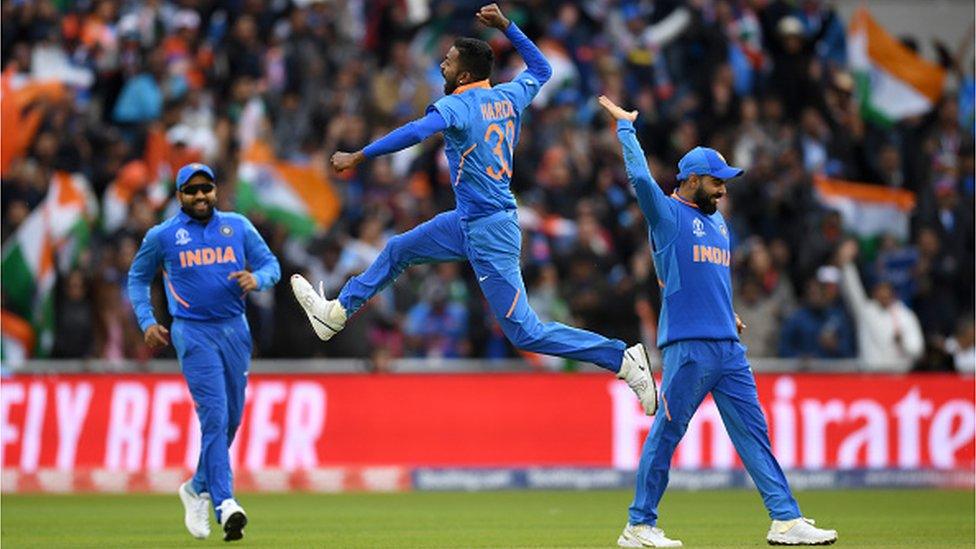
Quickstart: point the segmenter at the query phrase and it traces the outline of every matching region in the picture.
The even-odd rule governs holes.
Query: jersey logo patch
[[[222,235],[226,237],[230,237],[233,233],[233,229],[228,225],[222,225],[219,230]]]
[[[699,218],[694,218],[692,222],[693,228],[693,233],[695,236],[700,238],[704,236],[705,234],[703,223]]]
[[[176,245],[185,245],[191,242],[191,237],[186,229],[181,228],[176,231],[175,236],[176,239],[175,242]]]
[[[727,239],[728,237],[728,231],[725,225],[721,224],[719,228],[722,235]]]

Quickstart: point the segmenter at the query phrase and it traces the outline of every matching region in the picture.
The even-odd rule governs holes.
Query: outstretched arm
[[[490,4],[481,8],[476,15],[477,20],[484,25],[502,30],[522,57],[527,66],[527,73],[539,81],[539,87],[550,79],[552,75],[552,70],[551,66],[537,46],[513,23],[503,15],[497,4]]]
[[[334,169],[339,172],[352,168],[361,163],[366,159],[391,153],[410,147],[447,128],[447,123],[440,113],[431,108],[424,117],[408,123],[392,131],[359,151],[351,153],[337,152],[331,157],[331,163]]]
[[[668,199],[651,174],[644,153],[637,139],[633,123],[638,113],[634,111],[626,111],[618,106],[605,96],[599,96],[599,102],[617,121],[617,134],[622,146],[627,175],[634,189],[640,207],[651,229],[655,247],[666,246],[672,239],[677,227],[674,201]]]

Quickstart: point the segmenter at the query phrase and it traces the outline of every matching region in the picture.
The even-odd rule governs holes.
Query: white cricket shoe
[[[311,324],[316,334],[321,340],[326,341],[342,330],[347,319],[346,312],[338,300],[328,300],[324,297],[324,293],[321,282],[318,293],[305,278],[298,274],[294,274],[291,278],[291,286],[295,297],[306,313]]]
[[[243,530],[247,523],[247,518],[243,508],[231,497],[222,501],[218,507],[221,525],[224,531],[224,541],[235,541],[243,538],[244,534]]]
[[[210,497],[207,493],[195,494],[190,486],[190,480],[180,485],[178,493],[185,510],[185,515],[184,520],[186,528],[193,537],[199,539],[206,539],[211,534],[211,528],[209,518]]]
[[[797,518],[788,521],[773,520],[767,536],[767,542],[771,545],[831,545],[837,540],[837,531],[821,529],[814,526],[815,521],[807,518]]]
[[[617,541],[619,547],[635,548],[646,547],[683,547],[682,541],[667,538],[662,529],[644,524],[635,525],[627,524]]]
[[[639,343],[625,350],[620,369],[617,375],[618,379],[623,379],[636,394],[646,415],[652,416],[656,413],[658,406],[658,400],[656,384],[650,370],[650,361],[644,345]]]

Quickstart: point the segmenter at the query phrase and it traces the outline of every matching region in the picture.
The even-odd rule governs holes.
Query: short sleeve
[[[448,128],[452,128],[460,130],[466,129],[468,122],[468,108],[466,103],[458,97],[453,95],[449,95],[441,98],[428,107],[427,111],[436,110],[443,117],[447,124]]]
[[[521,112],[528,106],[541,89],[541,86],[538,79],[527,71],[523,71],[516,78],[509,82],[495,86],[495,90],[499,91],[511,97],[517,109]]]

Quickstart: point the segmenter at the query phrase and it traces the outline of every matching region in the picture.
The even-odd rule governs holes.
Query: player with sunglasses
[[[233,497],[229,448],[240,422],[243,410],[252,343],[248,324],[244,315],[246,293],[272,288],[280,278],[280,264],[250,221],[240,214],[216,210],[216,181],[213,170],[204,164],[193,163],[182,167],[176,177],[177,194],[181,205],[180,213],[149,230],[129,270],[128,293],[147,344],[154,349],[166,346],[171,336],[182,371],[193,399],[201,428],[200,456],[194,477],[180,486],[179,494],[185,509],[185,525],[192,536],[203,539],[210,535],[209,508],[212,503],[226,542],[241,539],[247,520],[245,512]],[[150,286],[160,266],[172,324],[170,331],[156,320],[150,298]]]

